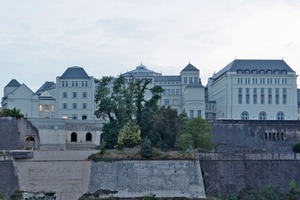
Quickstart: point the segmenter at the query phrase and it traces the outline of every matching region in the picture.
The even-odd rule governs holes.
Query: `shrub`
[[[151,141],[147,138],[146,137],[143,141],[140,151],[140,155],[145,158],[151,158],[153,155],[152,149],[152,145]]]
[[[299,142],[295,144],[292,149],[294,153],[300,153],[300,142]]]

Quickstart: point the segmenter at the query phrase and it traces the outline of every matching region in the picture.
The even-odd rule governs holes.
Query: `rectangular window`
[[[265,82],[265,78],[260,78],[260,84],[264,84]]]
[[[44,105],[44,111],[46,112],[50,112],[50,105]]]
[[[86,120],[87,119],[87,115],[82,115],[82,120]]]
[[[261,102],[261,104],[264,104],[265,103],[265,99],[264,88],[261,88],[260,98]]]
[[[176,95],[179,95],[179,89],[176,89]]]
[[[65,82],[66,86],[67,88],[68,86],[68,81]]]
[[[75,87],[75,81],[72,81],[72,87]]]
[[[189,77],[189,83],[192,83],[192,77]]]
[[[250,102],[250,89],[248,88],[246,88],[246,104],[249,104]]]
[[[65,87],[65,81],[60,82],[62,83],[61,86],[64,87]]]
[[[77,103],[73,103],[73,109],[77,109]]]
[[[84,87],[84,81],[81,82],[81,84],[82,82],[81,87]],[[127,78],[126,81],[127,83]]]
[[[185,76],[184,80],[184,84],[187,84],[187,78]]]
[[[67,98],[67,92],[63,92],[63,98]]]
[[[51,111],[54,112],[55,112],[55,106],[53,105],[51,105]]]
[[[167,89],[167,95],[170,95],[171,93],[171,89]]]
[[[175,89],[172,89],[172,95],[175,95]]]
[[[73,92],[73,98],[77,98],[77,92]]]
[[[197,112],[197,116],[200,117],[201,117],[201,110],[198,110]]]
[[[257,104],[257,88],[253,88],[253,104]]]
[[[72,117],[73,120],[77,120],[77,115],[75,114],[73,114]]]
[[[268,88],[268,104],[272,104],[272,89],[270,88]]]
[[[276,88],[275,91],[275,104],[279,104],[279,88]]]
[[[85,81],[85,87],[88,87],[88,81]]]
[[[194,111],[192,110],[190,110],[190,118],[193,118],[194,116]]]
[[[63,103],[63,109],[67,109],[67,103]]]
[[[287,104],[287,93],[286,88],[283,88],[282,102],[283,104]]]
[[[169,99],[164,99],[164,105],[169,105],[170,103]]]
[[[39,112],[42,112],[43,110],[43,105],[41,103],[39,106]]]
[[[82,109],[87,109],[87,104],[85,103],[82,104]]]
[[[196,76],[194,79],[195,84],[196,83],[198,82],[198,78]]]
[[[87,92],[83,92],[82,94],[82,98],[87,98]]]
[[[242,88],[239,88],[238,91],[238,104],[242,104]]]

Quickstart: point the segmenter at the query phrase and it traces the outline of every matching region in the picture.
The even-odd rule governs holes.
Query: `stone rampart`
[[[201,166],[207,195],[218,196],[220,195],[225,196],[229,194],[236,194],[247,188],[248,189],[258,190],[270,185],[281,192],[286,193],[288,192],[289,184],[290,180],[294,179],[297,183],[300,178],[299,168],[300,166],[300,158],[299,154],[236,154],[238,155],[232,154],[206,154],[204,155],[200,155],[201,161]]]
[[[15,170],[14,163],[14,162],[11,157],[4,157],[4,155],[0,161],[0,192],[4,193],[7,199],[9,198],[10,194],[11,194],[19,187],[18,182],[17,174]]]
[[[119,197],[123,198],[130,197],[140,197],[154,194],[158,197],[176,197],[199,198],[205,198],[205,194],[199,161],[116,161],[114,162],[96,162],[92,163],[91,178],[88,191],[91,193],[98,191],[102,197]]]
[[[292,153],[292,145],[300,140],[300,121],[288,121],[284,120],[280,121],[278,120],[274,121],[270,120],[218,120],[216,121],[210,121],[211,126],[213,131],[213,139],[218,145],[218,152],[224,152],[245,153],[249,152],[262,153]]]

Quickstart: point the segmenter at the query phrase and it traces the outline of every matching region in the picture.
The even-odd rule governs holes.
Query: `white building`
[[[133,70],[123,74],[122,75],[125,79],[126,82],[131,82],[137,79],[151,79],[152,83],[148,85],[148,89],[152,88],[155,84],[161,86],[164,90],[162,97],[159,102],[159,106],[169,106],[174,109],[179,113],[186,113],[190,118],[200,116],[205,119],[205,90],[201,83],[201,80],[199,74],[200,71],[195,67],[189,63],[180,73],[180,75],[164,76],[160,73],[155,72],[147,69],[147,67],[142,64],[138,66]],[[145,98],[147,99],[151,98],[149,90],[146,93]]]
[[[207,105],[214,105],[215,109],[210,111],[207,116],[217,118],[215,119],[254,120],[294,120],[298,119],[297,112],[297,87],[296,82],[297,74],[282,60],[235,60],[229,64],[211,77],[208,81],[207,88]]]

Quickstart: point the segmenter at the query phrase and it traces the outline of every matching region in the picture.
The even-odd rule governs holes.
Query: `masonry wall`
[[[255,153],[292,153],[292,146],[300,140],[300,121],[272,121],[268,120],[264,121],[260,120],[220,120],[216,121],[210,121],[213,131],[213,140],[217,143],[218,147],[217,152],[235,152],[239,153],[243,152],[246,153],[250,152]]]
[[[93,193],[98,191],[102,197],[120,197],[124,198],[129,197],[139,197],[146,196],[150,194],[154,194],[158,197],[177,197],[200,198],[205,198],[205,194],[199,161],[117,161],[115,162],[93,162],[91,170],[91,177],[88,192]]]
[[[18,123],[17,119],[10,117],[0,117],[0,150],[10,150],[19,149],[19,137],[20,133],[18,129]]]
[[[240,155],[240,157],[233,157],[227,154],[225,154],[214,158],[213,157],[206,157],[201,159],[201,166],[207,195],[218,196],[225,196],[229,194],[236,194],[246,188],[256,190],[262,189],[264,187],[271,186],[281,192],[287,193],[288,191],[290,180],[295,180],[299,185],[300,175],[299,171],[300,165],[300,155],[296,156],[292,154],[288,155],[267,155],[261,154],[245,156],[246,155]]]
[[[4,193],[6,196],[7,199],[18,187],[18,180],[14,165],[12,160],[3,160],[1,161],[0,162],[0,192]]]

